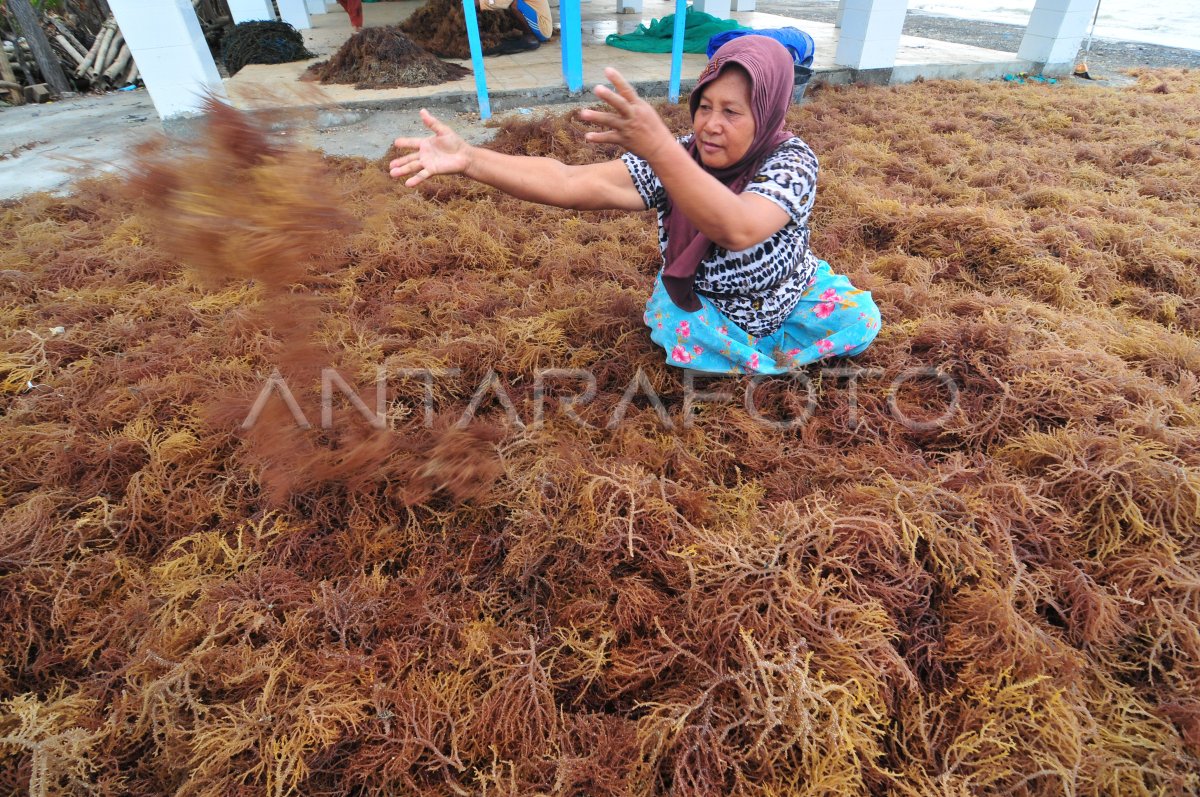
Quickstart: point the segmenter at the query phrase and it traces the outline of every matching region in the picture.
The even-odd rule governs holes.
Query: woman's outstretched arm
[[[568,165],[551,158],[508,155],[470,145],[449,127],[422,108],[419,116],[433,135],[422,137],[402,137],[395,140],[396,148],[415,150],[394,160],[389,165],[390,176],[397,179],[407,178],[404,184],[412,188],[432,176],[459,174],[491,186],[520,199],[569,209],[592,210],[602,209],[643,210],[645,206],[624,163],[618,160],[586,165]]]

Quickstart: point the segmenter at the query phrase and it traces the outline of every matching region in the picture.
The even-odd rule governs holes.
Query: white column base
[[[845,0],[834,60],[837,65],[860,69],[890,68],[894,66],[906,12],[907,0]]]
[[[756,0],[733,0],[732,5],[732,10],[739,12],[748,12],[756,10]]]
[[[158,115],[164,120],[201,111],[207,95],[227,100],[225,88],[209,50],[190,0],[109,0],[109,5],[131,51]]]
[[[272,21],[276,18],[270,0],[228,0],[230,11],[235,24],[253,21]]]
[[[1076,57],[1089,27],[1099,0],[1037,0],[1018,52],[1018,58],[1045,64],[1060,64],[1072,62]]]
[[[643,0],[617,0],[616,7],[616,13],[634,13],[641,14],[643,10]]]
[[[693,7],[695,11],[708,14],[719,19],[729,19],[731,11],[731,0],[694,0]]]
[[[325,0],[306,0],[307,11],[310,16],[320,15],[328,13]]]
[[[282,20],[298,30],[310,29],[311,25],[308,14],[305,0],[277,0]]]

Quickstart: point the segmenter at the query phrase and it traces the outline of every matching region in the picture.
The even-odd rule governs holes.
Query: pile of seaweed
[[[289,23],[278,21],[251,21],[232,26],[221,39],[220,47],[221,59],[230,75],[235,74],[248,64],[277,64],[309,59],[315,56],[306,49],[302,35]]]
[[[417,44],[438,56],[465,60],[471,58],[462,3],[457,0],[428,0],[425,4],[415,10],[400,26]],[[511,13],[477,11],[477,19],[482,51],[486,54],[497,53],[503,40],[519,38],[526,32]]]
[[[355,84],[356,89],[377,89],[434,85],[458,79],[469,74],[470,70],[460,65],[441,61],[416,44],[397,27],[366,28],[353,35],[330,60],[311,65],[305,72],[304,79],[318,80],[322,83]]]
[[[880,303],[886,324],[868,353],[787,379],[711,378],[685,417],[685,381],[652,346],[640,316],[659,258],[650,214],[576,213],[523,204],[466,181],[438,178],[411,192],[390,181],[380,164],[288,151],[230,111],[182,155],[147,149],[132,176],[84,181],[71,196],[34,195],[0,208],[0,508],[0,792],[46,794],[462,794],[1187,795],[1200,789],[1200,171],[1200,73],[1152,72],[1127,89],[937,82],[888,88],[815,86],[789,121],[823,159],[812,245]],[[492,146],[593,158],[575,118],[505,126]],[[662,109],[682,129],[682,109]]]

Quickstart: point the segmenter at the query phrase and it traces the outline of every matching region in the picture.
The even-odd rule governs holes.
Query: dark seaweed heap
[[[290,24],[278,21],[253,21],[239,24],[230,28],[221,41],[220,49],[222,61],[230,75],[235,74],[248,64],[277,64],[309,59],[316,56],[305,48],[302,35]]]

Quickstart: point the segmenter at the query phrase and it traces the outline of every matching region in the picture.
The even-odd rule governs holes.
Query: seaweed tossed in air
[[[823,160],[812,245],[880,302],[886,326],[852,374],[814,365],[795,380],[705,379],[687,418],[684,376],[661,362],[640,319],[659,258],[648,214],[578,213],[526,205],[464,180],[436,179],[406,191],[376,164],[285,149],[236,112],[214,107],[208,136],[168,149],[144,149],[132,174],[81,182],[70,196],[31,195],[0,210],[0,792],[46,794],[461,794],[1188,795],[1200,788],[1200,247],[1200,75],[1159,70],[1126,89],[940,82],[891,88],[817,86],[789,122]],[[612,155],[586,146],[575,115],[505,125],[490,146],[583,161]],[[679,106],[662,107],[676,129],[686,122]]]

